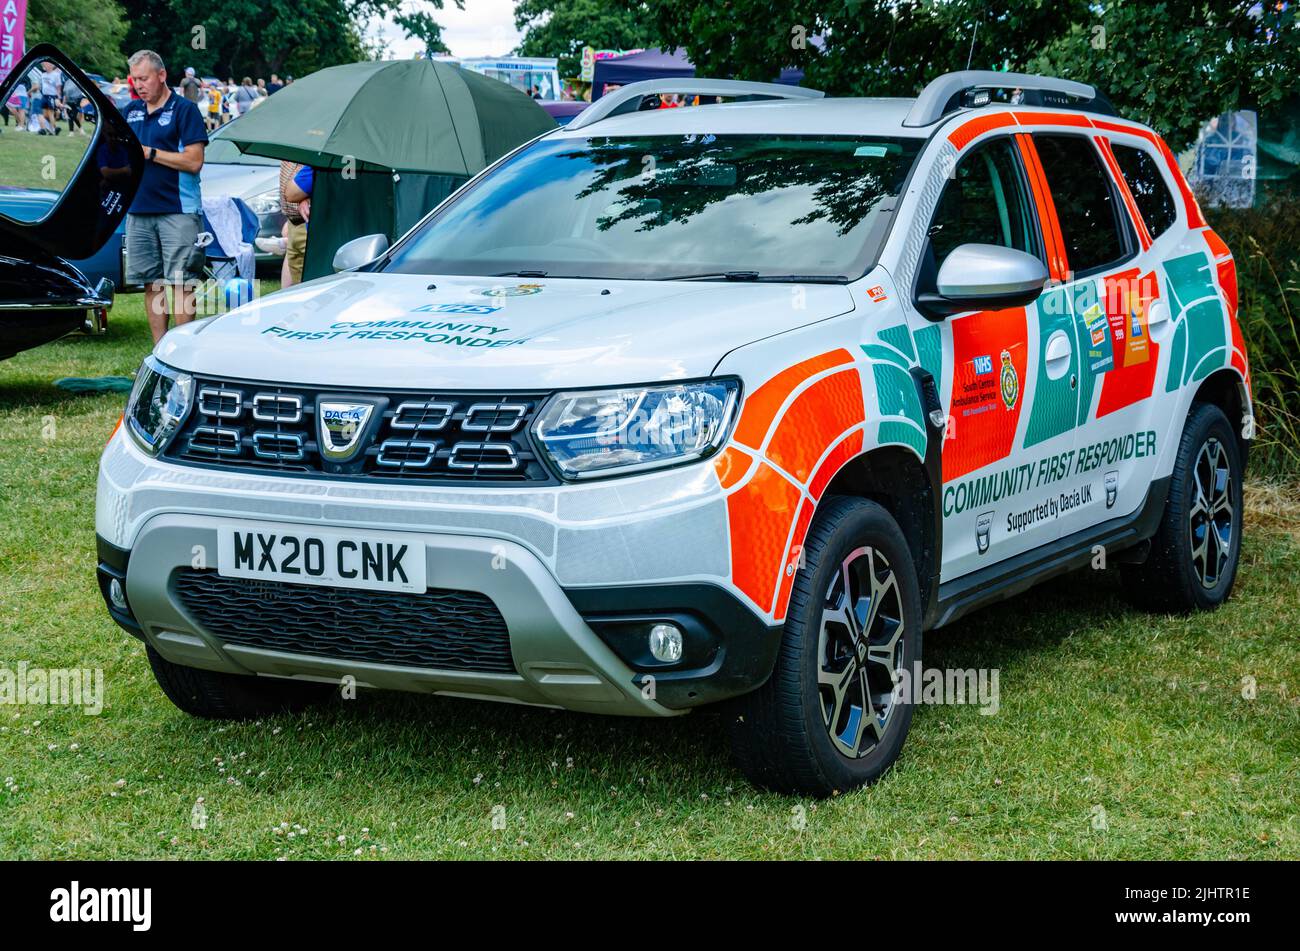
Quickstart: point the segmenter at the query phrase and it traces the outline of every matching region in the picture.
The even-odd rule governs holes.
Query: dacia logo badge
[[[374,408],[374,404],[366,402],[334,401],[322,401],[318,404],[319,440],[321,453],[325,458],[335,461],[346,461],[352,458],[360,447],[361,439]]]

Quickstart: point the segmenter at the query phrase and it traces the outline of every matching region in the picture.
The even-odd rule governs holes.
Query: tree
[[[937,74],[967,68],[1045,72],[1098,85],[1124,115],[1153,125],[1176,150],[1190,144],[1203,120],[1228,109],[1267,107],[1293,89],[1300,61],[1300,33],[1296,25],[1296,5],[1248,0],[1184,0],[1158,3],[1021,0],[790,0],[775,17],[769,0],[735,0],[725,5],[703,5],[691,0],[653,0],[650,4],[663,44],[684,46],[701,74],[770,81],[784,65],[804,68],[805,83],[836,95],[913,96]]]
[[[524,56],[556,57],[561,78],[579,75],[582,47],[614,49],[651,48],[661,44],[651,8],[655,4],[628,0],[518,0],[515,9],[515,25],[525,34],[515,52]]]
[[[295,0],[291,3],[267,3],[262,0],[223,0],[215,4],[207,0],[123,0],[131,23],[125,45],[127,52],[142,48],[155,49],[163,58],[174,77],[186,66],[193,66],[201,74],[215,74],[221,77],[265,77],[272,73],[303,75],[324,67],[369,59],[361,27],[372,19],[400,10],[401,0]],[[427,43],[429,26],[437,26],[427,14],[410,15],[408,33],[412,27],[422,30]],[[440,10],[443,0],[432,0]]]
[[[667,45],[684,45],[700,73],[770,82],[785,66],[803,68],[807,83],[835,95],[912,96],[931,78],[954,69],[1003,67],[1027,50],[1037,50],[1042,37],[1085,15],[1090,5],[1084,0],[1060,0],[1049,7],[1043,2],[1004,5],[1001,11],[983,0],[790,0],[775,17],[769,0],[738,0],[724,10],[683,0],[654,0],[655,20]]]
[[[1112,4],[1093,20],[1072,24],[1025,63],[1030,69],[1091,83],[1104,90],[1122,114],[1151,125],[1177,150],[1193,142],[1205,121],[1233,108],[1268,109],[1294,94],[1300,62],[1300,37],[1295,4],[1230,2],[1225,0],[1195,3]]]
[[[413,11],[408,13],[399,13],[394,16],[394,22],[403,29],[407,36],[423,41],[425,55],[437,53],[450,53],[449,48],[442,39],[440,26],[427,11]],[[437,2],[437,6],[441,9],[441,2]],[[458,2],[458,7],[464,7]]]
[[[360,31],[344,12],[341,0],[300,0],[292,4],[263,3],[258,0],[223,0],[218,4],[195,0],[125,0],[132,25],[127,41],[128,52],[145,47],[159,52],[173,77],[178,77],[184,68],[192,65],[199,74],[212,74],[239,79],[242,75],[261,77],[273,72],[292,72],[291,63],[314,68],[358,59],[362,50]]]
[[[125,64],[121,54],[121,46],[128,28],[123,7],[114,0],[41,0],[28,6],[26,37],[28,47],[44,41],[55,44],[82,69],[110,76],[125,73]]]

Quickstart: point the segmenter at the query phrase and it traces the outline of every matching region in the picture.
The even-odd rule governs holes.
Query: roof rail
[[[647,80],[629,84],[608,95],[602,97],[576,117],[564,128],[573,129],[587,127],[612,115],[635,111],[644,96],[662,93],[684,93],[690,95],[704,95],[782,99],[808,99],[823,98],[824,92],[814,89],[773,83],[680,77],[675,79]]]
[[[902,125],[909,127],[922,127],[934,124],[962,104],[952,101],[971,89],[1016,88],[1084,100],[1095,104],[1093,111],[1114,113],[1109,101],[1091,85],[1059,78],[1016,73],[976,70],[967,70],[944,74],[929,83],[916,99]],[[1023,104],[1046,104],[1064,106],[1064,102],[1046,102],[1034,103],[1027,101]],[[1051,100],[1051,96],[1039,98]]]

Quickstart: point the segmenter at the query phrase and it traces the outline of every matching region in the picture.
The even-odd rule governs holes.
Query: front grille
[[[484,484],[552,483],[556,481],[534,448],[528,431],[546,394],[423,393],[285,386],[196,377],[194,408],[162,455],[167,459],[216,468],[294,473],[306,476],[436,484]],[[320,422],[322,402],[327,420],[338,412],[338,404],[352,405],[359,422],[340,417],[357,434],[352,454],[340,455],[321,448],[325,433]]]
[[[328,658],[447,670],[515,674],[506,622],[493,602],[482,593],[432,589],[415,595],[220,577],[216,571],[181,568],[173,573],[174,592],[185,609],[207,630],[227,644]]]

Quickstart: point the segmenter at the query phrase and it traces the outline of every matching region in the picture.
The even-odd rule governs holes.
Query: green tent
[[[289,85],[239,119],[226,134],[242,151],[312,165],[316,171],[304,280],[331,273],[334,253],[342,243],[364,234],[385,233],[392,241],[474,174],[514,148],[556,125],[534,100],[505,83],[441,62],[422,59],[351,64],[323,69]]]
[[[337,168],[316,171],[303,279],[308,280],[333,273],[333,258],[338,248],[348,241],[364,235],[382,233],[392,242],[411,228],[426,214],[467,180],[466,175],[431,175],[409,172],[385,172],[363,171],[347,177]]]

